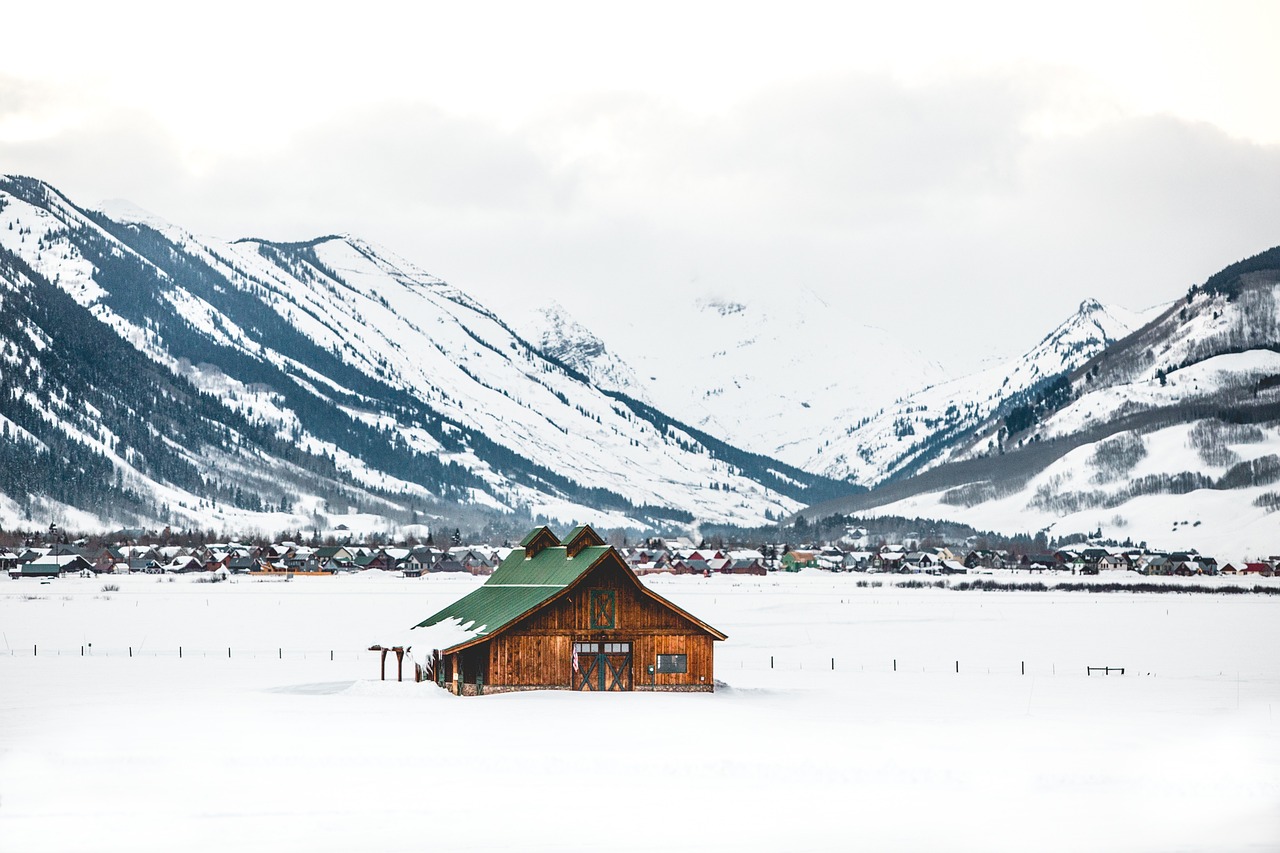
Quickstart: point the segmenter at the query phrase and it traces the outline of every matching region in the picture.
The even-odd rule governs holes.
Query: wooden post
[[[1025,661],[1021,661],[1021,674],[1025,676]]]
[[[896,672],[897,670],[896,659],[894,659],[893,662],[893,671]]]
[[[959,663],[957,660],[955,663],[955,671],[958,675],[959,671]]]
[[[404,653],[405,650],[401,647],[395,647],[394,649],[397,659],[397,682],[403,682],[402,673],[402,668]]]
[[[182,657],[182,648],[183,647],[179,646],[179,654],[180,660]]]
[[[381,655],[381,680],[386,680],[385,671],[385,665],[386,661],[387,649],[383,648],[380,649]]]

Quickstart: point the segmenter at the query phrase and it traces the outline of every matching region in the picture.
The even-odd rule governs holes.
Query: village
[[[1063,573],[1086,576],[1129,571],[1150,576],[1234,576],[1274,577],[1280,570],[1280,554],[1249,560],[1220,560],[1192,549],[1173,552],[1133,547],[1102,547],[1082,543],[1036,552],[938,545],[925,546],[913,541],[889,545],[860,527],[850,527],[838,541],[795,545],[783,542],[755,546],[697,543],[683,537],[649,538],[640,546],[616,544],[617,549],[635,575],[762,575],[806,569],[841,572],[953,575],[996,572]],[[342,573],[376,570],[413,578],[445,572],[489,576],[513,549],[507,545],[463,544],[457,532],[448,546],[412,541],[394,545],[375,543],[322,544],[285,540],[267,544],[249,544],[236,541],[193,544],[160,544],[177,538],[167,531],[151,537],[138,530],[109,544],[91,544],[84,538],[69,542],[55,524],[48,534],[29,538],[24,545],[0,548],[0,572],[13,579],[143,573],[158,575],[208,573],[214,581],[240,575],[263,578],[322,577]]]

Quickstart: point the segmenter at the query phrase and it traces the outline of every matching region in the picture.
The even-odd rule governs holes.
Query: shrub
[[[1223,489],[1231,489],[1265,485],[1280,481],[1280,456],[1272,454],[1251,461],[1239,463],[1226,472],[1218,482],[1217,487]]]
[[[1253,505],[1273,512],[1280,509],[1280,492],[1268,492],[1259,496],[1253,501]]]
[[[1188,444],[1196,450],[1205,464],[1220,467],[1227,467],[1239,463],[1239,456],[1228,445],[1233,444],[1257,443],[1263,441],[1265,436],[1262,430],[1255,425],[1227,423],[1217,419],[1208,419],[1197,422],[1188,435]]]
[[[119,584],[109,583],[102,586],[101,591],[105,593],[110,592],[116,592],[120,590]]]
[[[1143,439],[1134,432],[1124,432],[1099,443],[1088,462],[1098,470],[1092,479],[1096,483],[1107,483],[1124,476],[1148,454]]]

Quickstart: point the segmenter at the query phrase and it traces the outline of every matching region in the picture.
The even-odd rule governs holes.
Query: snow
[[[1280,739],[1273,712],[1280,699],[1280,599],[1270,596],[994,593],[856,585],[866,576],[808,572],[759,578],[654,577],[653,588],[730,635],[718,648],[715,694],[586,694],[545,692],[458,699],[430,685],[377,681],[379,655],[365,650],[474,588],[480,579],[456,576],[403,579],[377,573],[266,583],[113,578],[121,591],[103,593],[100,580],[0,581],[0,836],[7,851],[170,851],[178,837],[186,851],[579,850],[1197,850],[1271,849],[1280,841]],[[1085,676],[1091,665],[1126,666],[1126,675]]]
[[[311,247],[320,264],[264,256],[259,241],[228,242],[196,236],[126,203],[110,202],[105,209],[122,221],[145,223],[222,275],[227,289],[239,288],[255,296],[300,332],[359,371],[417,397],[443,417],[470,426],[524,458],[548,466],[579,484],[613,490],[637,505],[658,504],[690,510],[704,520],[759,524],[770,514],[794,513],[801,505],[732,470],[695,446],[688,449],[596,388],[578,381],[528,348],[500,319],[456,288],[384,250],[352,237],[326,238]],[[0,220],[0,243],[15,251],[148,356],[176,372],[237,392],[223,397],[229,407],[271,424],[285,437],[294,437],[297,417],[272,391],[244,385],[245,377],[215,377],[174,357],[154,332],[127,322],[104,305],[109,295],[94,282],[95,269],[79,254],[68,229],[98,227],[55,195],[47,210],[6,193]],[[274,341],[231,321],[219,308],[163,275],[166,301],[201,335],[306,376],[317,397],[347,385],[273,350]],[[515,509],[543,512],[567,523],[593,516],[592,509],[549,488],[520,485],[467,452],[454,457],[485,481],[487,494],[475,492],[475,502],[504,512]],[[396,488],[395,472],[371,471],[346,458],[341,467],[365,484]],[[132,486],[177,509],[194,501],[138,476]],[[402,433],[409,446],[424,453],[437,453],[440,445],[415,423]],[[297,525],[301,520],[260,517],[227,518],[233,529]],[[637,527],[643,521],[619,514],[617,526]],[[100,519],[91,529],[112,527],[112,519]],[[123,242],[107,237],[123,253],[132,252]]]
[[[1086,299],[1075,313],[1026,354],[972,374],[918,390],[919,386],[899,386],[899,398],[862,420],[867,413],[863,405],[850,408],[825,421],[820,428],[802,434],[786,448],[778,448],[778,457],[806,469],[872,486],[916,458],[932,436],[950,428],[960,437],[990,415],[1008,398],[1060,373],[1082,365],[1110,343],[1125,337],[1164,310],[1162,305],[1138,313]],[[922,467],[932,467],[948,459],[945,453]],[[957,440],[954,452],[966,448],[964,440]]]

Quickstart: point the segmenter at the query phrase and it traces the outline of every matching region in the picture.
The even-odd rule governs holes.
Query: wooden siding
[[[702,628],[681,614],[646,595],[633,574],[613,551],[603,561],[558,599],[524,617],[483,644],[468,650],[480,653],[488,660],[483,675],[486,685],[569,687],[573,686],[572,651],[574,642],[624,642],[632,644],[632,683],[637,689],[688,686],[711,687],[714,678],[713,637]],[[612,628],[592,628],[590,607],[591,591],[612,590],[617,598]],[[657,654],[686,654],[687,673],[656,673]],[[468,657],[462,664],[464,680],[471,681],[478,666]],[[656,667],[651,676],[649,666]]]

